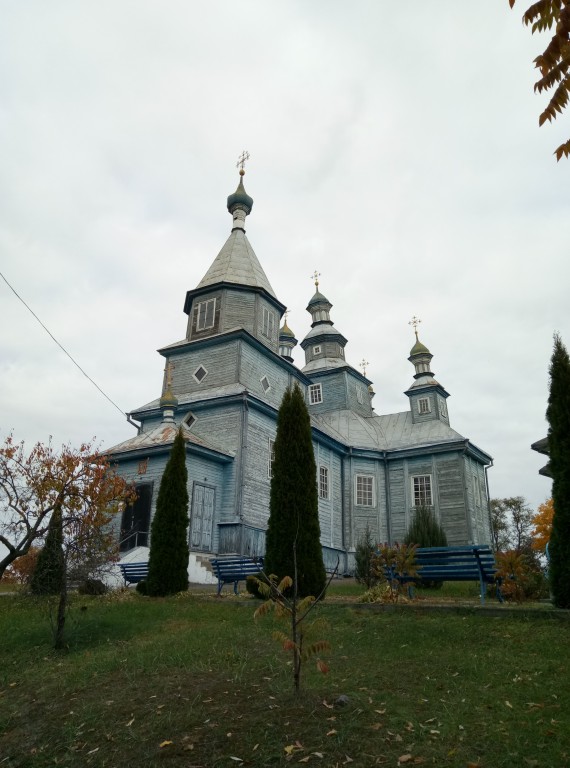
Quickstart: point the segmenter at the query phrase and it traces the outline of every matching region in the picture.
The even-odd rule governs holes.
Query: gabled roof
[[[196,290],[220,283],[232,283],[242,286],[249,286],[264,290],[276,300],[275,294],[256,255],[243,230],[238,228],[233,230],[219,253],[198,285]]]
[[[142,432],[135,436],[109,449],[106,453],[110,455],[155,448],[166,447],[172,445],[179,429],[179,425],[172,423],[167,423],[163,422],[154,428],[146,432]],[[233,453],[219,448],[193,434],[184,424],[182,427],[183,437],[185,441],[199,447],[211,450],[229,456],[234,456]]]
[[[336,439],[356,448],[388,451],[465,440],[463,436],[444,423],[438,420],[413,424],[412,415],[409,411],[394,414],[363,417],[349,410],[339,410],[312,416],[312,424]]]

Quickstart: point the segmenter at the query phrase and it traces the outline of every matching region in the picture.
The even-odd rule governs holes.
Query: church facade
[[[120,474],[137,485],[138,499],[116,523],[123,553],[147,544],[161,477],[177,430],[181,427],[186,442],[190,509],[189,544],[192,553],[206,556],[232,552],[256,557],[264,553],[277,414],[285,389],[296,384],[303,390],[311,419],[316,463],[321,541],[326,566],[332,569],[339,557],[341,572],[350,573],[353,567],[355,546],[368,527],[375,541],[402,541],[417,506],[430,506],[446,532],[450,544],[490,543],[488,475],[491,457],[451,427],[446,392],[431,372],[432,353],[417,338],[408,358],[414,367],[413,382],[407,391],[408,408],[400,413],[382,415],[374,413],[372,382],[345,360],[346,339],[334,326],[331,316],[332,305],[318,288],[308,304],[311,328],[300,343],[306,359],[302,370],[293,363],[292,351],[298,341],[283,319],[286,308],[277,297],[246,236],[244,223],[254,203],[243,187],[243,168],[238,188],[226,201],[233,222],[230,235],[198,286],[186,293],[184,310],[188,317],[185,338],[159,350],[166,363],[161,397],[133,410],[129,416],[140,423],[138,434],[108,451]]]

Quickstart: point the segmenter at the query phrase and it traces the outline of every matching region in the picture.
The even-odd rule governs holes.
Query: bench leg
[[[481,577],[480,582],[480,593],[481,605],[485,605],[486,587],[486,583]]]
[[[238,595],[238,581],[235,581],[234,584],[234,594],[237,595]]]
[[[219,579],[218,581],[217,596],[220,596],[222,588],[223,588],[223,581]]]

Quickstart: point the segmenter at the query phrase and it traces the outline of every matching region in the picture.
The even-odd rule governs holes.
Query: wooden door
[[[212,534],[215,505],[215,487],[195,482],[193,486],[189,544],[191,549],[202,551],[211,551],[212,543]]]

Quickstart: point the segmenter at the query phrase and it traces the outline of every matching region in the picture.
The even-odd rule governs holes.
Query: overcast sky
[[[154,350],[185,337],[184,297],[202,278],[230,232],[231,220],[224,203],[237,184],[236,158],[244,148],[251,153],[244,184],[255,202],[246,232],[279,300],[290,308],[289,324],[300,341],[311,327],[306,305],[314,290],[309,276],[317,268],[336,328],[348,338],[346,358],[355,368],[364,357],[376,390],[376,413],[405,411],[414,368],[407,360],[414,338],[409,319],[421,317],[420,338],[434,354],[432,369],[449,394],[451,426],[495,458],[489,477],[492,497],[523,495],[535,507],[550,494],[550,482],[536,473],[546,459],[531,451],[530,443],[546,435],[545,412],[553,331],[570,346],[568,185],[570,161],[556,163],[552,151],[570,135],[570,114],[539,130],[538,115],[546,97],[533,95],[533,60],[546,43],[520,24],[525,2],[510,12],[507,0],[356,1],[296,0],[80,2],[0,1],[0,257],[2,273],[53,334],[122,411],[130,411],[161,394],[163,360]],[[18,440],[77,444],[94,437],[107,448],[135,434],[133,428],[73,365],[0,279],[0,439],[12,430]]]

